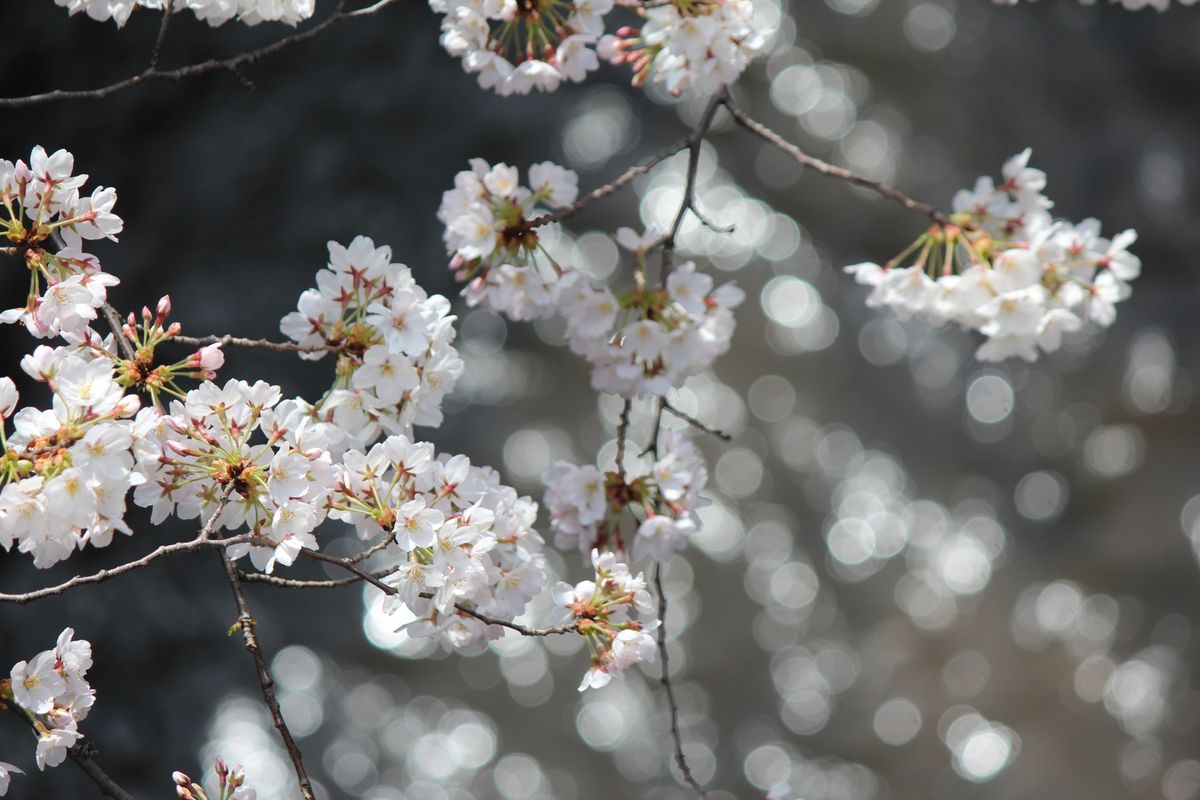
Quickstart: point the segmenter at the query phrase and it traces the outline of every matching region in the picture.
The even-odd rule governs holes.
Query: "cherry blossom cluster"
[[[1136,11],[1146,8],[1152,8],[1160,12],[1168,10],[1171,5],[1171,0],[1107,0],[1112,5],[1121,5],[1124,9]],[[993,0],[996,4],[1013,6],[1018,4],[1021,0]],[[1190,6],[1195,4],[1198,0],[1177,0],[1181,5]],[[1098,0],[1079,0],[1085,5],[1095,5]]]
[[[363,540],[384,539],[392,571],[383,581],[396,590],[386,598],[385,613],[393,614],[405,608],[412,619],[404,628],[411,637],[437,637],[447,649],[476,649],[503,632],[475,615],[510,622],[525,612],[527,603],[544,588],[547,578],[541,538],[534,529],[538,505],[501,482],[497,471],[472,465],[464,455],[435,454],[433,444],[415,442],[397,434],[365,451],[349,451],[337,466],[328,516],[354,525]]]
[[[532,90],[553,91],[563,81],[580,82],[599,65],[594,45],[604,29],[603,17],[613,8],[614,0],[429,0],[432,10],[443,15],[441,43],[449,54],[461,59],[465,71],[476,74],[480,86],[502,95],[525,94]]]
[[[549,162],[536,163],[528,170],[528,187],[521,185],[518,168],[502,163],[493,166],[481,159],[471,159],[471,168],[455,175],[454,188],[445,192],[437,215],[445,226],[443,236],[457,280],[467,283],[464,292],[468,305],[484,307],[518,320],[547,317],[555,313],[554,286],[563,270],[546,254],[530,221],[537,217],[539,203],[554,209],[564,209],[574,202],[578,193],[577,173]]]
[[[600,57],[617,64],[630,63],[634,70],[634,85],[643,85],[648,78],[662,83],[675,95],[692,90],[708,94],[737,78],[766,45],[767,34],[755,20],[752,0],[620,0],[615,4],[628,7],[642,26],[621,26],[614,35],[605,33],[605,17],[614,9],[614,0],[429,0],[432,10],[443,15],[441,43],[449,54],[461,59],[465,72],[476,74],[480,86],[506,95],[555,90],[563,81],[580,82],[599,66]]]
[[[95,700],[94,691],[85,678],[92,663],[91,643],[81,640],[75,642],[73,629],[66,628],[59,636],[55,647],[40,653],[28,661],[20,661],[12,667],[8,681],[0,681],[0,701],[13,702],[27,717],[38,737],[36,748],[36,762],[40,770],[59,765],[65,760],[68,750],[82,738],[77,726],[87,715]],[[0,796],[7,792],[8,772],[21,772],[11,765],[0,763]]]
[[[449,301],[439,295],[430,296],[415,282],[407,265],[392,262],[392,250],[387,246],[376,247],[370,237],[358,236],[347,247],[329,241],[329,265],[317,273],[317,286],[301,293],[297,310],[282,318],[280,331],[299,344],[318,348],[301,356],[320,360],[329,349],[338,352],[334,386],[319,402],[305,410],[321,423],[330,447],[336,454],[352,447],[365,448],[382,434],[411,433],[413,425],[438,426],[442,420],[441,400],[452,389],[465,367],[452,343],[455,336]]]
[[[1033,362],[1041,351],[1052,352],[1060,347],[1064,333],[1080,330],[1087,320],[1105,327],[1115,321],[1115,304],[1131,294],[1128,282],[1140,274],[1140,260],[1128,251],[1137,233],[1129,229],[1110,239],[1100,236],[1100,223],[1092,218],[1076,224],[1051,217],[1052,202],[1043,194],[1047,178],[1042,171],[1029,167],[1029,149],[1006,161],[999,186],[986,176],[979,179],[973,190],[961,190],[953,200],[954,212],[946,224],[936,224],[889,264],[861,263],[845,268],[860,283],[873,287],[866,303],[872,307],[887,306],[903,319],[916,315],[938,326],[950,322],[982,333],[987,339],[975,353],[981,361],[1000,361],[1014,356]]]
[[[24,408],[12,414],[19,398],[12,380],[0,377],[0,414],[12,418],[14,430],[6,435],[0,430],[4,453],[0,460],[0,546],[30,554],[38,568],[48,568],[85,546],[107,547],[115,532],[132,533],[123,520],[127,487],[138,479],[133,470],[131,418],[139,409],[138,397],[124,394],[114,377],[111,359],[97,355],[97,349],[83,345],[54,348],[42,345],[22,360],[22,368],[32,377],[47,384],[55,394],[51,409]]]
[[[691,91],[709,95],[736,80],[752,60],[764,50],[768,40],[768,32],[755,25],[753,0],[672,0],[671,2],[647,4],[638,11],[646,19],[641,28],[626,27],[602,38],[597,47],[600,56],[616,65],[628,63],[634,71],[633,85],[642,85],[648,80],[662,84],[675,96]]]
[[[111,239],[124,228],[121,218],[112,213],[117,194],[113,188],[96,187],[89,196],[80,193],[89,176],[74,174],[74,157],[64,149],[49,154],[39,145],[32,150],[29,162],[0,160],[0,246],[21,256],[30,274],[30,287],[25,306],[0,312],[0,323],[22,322],[36,338],[81,333],[97,315],[97,309],[105,303],[108,287],[119,283],[115,277],[103,272],[96,257],[82,250],[84,240]]]
[[[293,26],[313,15],[315,8],[315,0],[173,0],[172,12],[177,13],[184,9],[192,11],[197,18],[215,27],[235,18],[248,25],[254,25],[266,21],[277,21]],[[113,20],[119,27],[123,27],[135,9],[142,8],[163,12],[167,6],[167,0],[55,0],[56,4],[66,8],[71,16],[82,12],[94,20],[103,21]]]
[[[217,776],[218,786],[217,794],[213,800],[256,800],[257,794],[255,790],[245,784],[245,770],[240,764],[231,770],[225,761],[219,756],[215,760],[214,770]],[[179,800],[210,800],[209,796],[198,782],[194,782],[186,773],[176,771],[172,775]]]
[[[586,553],[597,548],[625,555],[631,551],[627,542],[630,527],[634,531],[631,554],[636,561],[648,555],[661,562],[684,548],[700,524],[696,510],[708,503],[699,495],[709,477],[702,456],[692,442],[677,432],[663,433],[659,456],[645,474],[602,473],[596,466],[559,461],[543,472],[542,481],[546,488],[544,501],[549,511],[556,546]]]
[[[632,576],[627,565],[611,552],[602,552],[592,549],[591,556],[596,579],[582,581],[574,586],[560,581],[552,592],[557,614],[555,624],[574,624],[587,641],[592,662],[579,687],[579,691],[606,686],[612,678],[637,663],[654,662],[657,656],[655,641],[651,634],[660,624],[642,572]]]
[[[313,531],[324,520],[326,502],[333,480],[334,469],[325,438],[297,401],[281,402],[281,389],[261,381],[252,384],[232,379],[221,387],[208,380],[187,394],[185,401],[173,400],[166,415],[154,408],[143,409],[134,420],[135,484],[133,499],[138,506],[151,508],[154,525],[172,514],[182,519],[207,518],[226,499],[214,529],[247,527],[254,538],[228,547],[231,559],[249,554],[254,567],[270,573],[277,563],[291,565],[301,548],[318,549]]]
[[[581,272],[569,272],[557,285],[557,304],[566,322],[569,347],[592,363],[592,385],[597,390],[625,396],[662,395],[709,368],[717,357],[728,350],[735,325],[733,311],[745,298],[744,292],[731,282],[714,289],[712,277],[698,271],[690,260],[675,267],[666,278],[665,289],[655,290],[642,284],[619,297]]]

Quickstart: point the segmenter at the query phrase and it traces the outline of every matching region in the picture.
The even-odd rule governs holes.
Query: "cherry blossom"
[[[193,12],[197,18],[206,22],[211,26],[217,26],[235,18],[250,26],[265,21],[277,21],[293,26],[313,15],[315,8],[315,0],[174,0],[173,9],[176,14],[185,9]],[[162,12],[166,7],[166,0],[55,0],[56,4],[66,8],[71,16],[81,12],[98,21],[113,20],[119,27],[123,27],[133,12],[139,8]]]
[[[690,441],[676,432],[666,432],[660,445],[660,455],[644,474],[610,472],[603,474],[595,466],[558,461],[543,473],[542,481],[546,488],[545,499],[557,547],[588,553],[595,548],[631,555],[635,560],[650,555],[658,561],[666,561],[676,552],[684,548],[700,524],[695,510],[707,504],[700,494],[707,480],[707,471],[700,453]]]
[[[95,700],[94,691],[85,678],[93,662],[90,642],[74,639],[74,630],[68,627],[60,634],[55,648],[41,652],[28,661],[20,661],[11,668],[9,681],[0,683],[0,699],[7,699],[5,691],[11,692],[11,701],[27,715],[38,738],[35,753],[36,762],[40,770],[48,766],[56,766],[65,760],[68,751],[82,736],[78,730],[78,723],[85,719]],[[11,765],[0,762],[0,796],[7,791],[10,771],[21,772]]]
[[[528,187],[520,185],[518,169],[505,164],[491,165],[481,159],[471,159],[471,169],[456,174],[453,188],[444,193],[437,217],[446,225],[443,235],[457,280],[467,283],[464,293],[469,306],[480,305],[518,320],[547,317],[555,313],[554,286],[564,270],[546,254],[530,221],[540,215],[539,203],[554,209],[563,209],[575,201],[578,191],[576,173],[547,161],[531,166],[528,172]]]
[[[97,257],[83,251],[83,240],[112,239],[123,229],[123,221],[111,212],[116,200],[115,189],[100,187],[84,198],[79,191],[89,176],[74,174],[74,158],[66,149],[48,153],[39,145],[32,150],[29,162],[0,160],[0,238],[22,256],[30,275],[30,287],[24,306],[0,312],[0,323],[22,322],[32,335],[41,338],[62,334],[81,336],[107,299],[107,288],[119,283],[115,277],[102,271]]]
[[[585,674],[579,688],[581,692],[588,688],[601,688],[617,675],[637,663],[654,662],[657,657],[656,643],[650,634],[661,624],[654,616],[654,606],[642,574],[632,575],[627,565],[611,553],[591,550],[591,558],[595,573],[594,580],[585,580],[573,586],[559,581],[553,592],[557,624],[573,622],[587,641],[592,658],[592,666]]]
[[[714,289],[711,277],[697,272],[693,261],[678,265],[667,278],[665,290],[657,291],[636,288],[619,297],[581,272],[571,272],[564,277],[557,288],[558,305],[567,325],[566,331],[570,348],[592,363],[592,384],[597,390],[627,396],[648,394],[665,395],[670,389],[680,387],[687,378],[707,370],[717,357],[728,350],[735,325],[732,311],[744,300],[744,293],[732,283]]]
[[[982,176],[972,190],[961,190],[953,200],[954,211],[946,225],[935,225],[888,265],[865,263],[849,266],[845,270],[872,290],[866,301],[870,307],[886,306],[903,319],[917,315],[938,326],[950,322],[981,332],[986,338],[975,354],[981,361],[997,361],[1015,357],[1034,362],[1040,353],[1059,349],[1064,334],[1080,330],[1089,321],[1105,327],[1115,321],[1115,304],[1130,296],[1129,282],[1140,274],[1140,260],[1127,249],[1136,241],[1136,233],[1129,229],[1110,239],[1100,236],[1100,223],[1092,218],[1076,224],[1051,217],[1052,202],[1042,194],[1046,181],[1044,172],[1028,167],[1029,149],[1005,162],[1000,185]],[[914,252],[916,257],[909,267],[903,265]]]
[[[462,373],[463,363],[452,345],[455,335],[449,302],[441,295],[429,295],[415,282],[407,266],[392,262],[390,247],[377,247],[369,237],[357,236],[348,247],[329,241],[329,265],[317,274],[317,287],[302,292],[297,309],[281,320],[280,331],[299,344],[320,348],[300,357],[316,360],[324,357],[328,348],[337,351],[334,385],[315,405],[298,400],[288,409],[311,419],[335,455],[351,447],[366,448],[382,434],[411,433],[413,425],[439,425],[442,419],[441,402]]]

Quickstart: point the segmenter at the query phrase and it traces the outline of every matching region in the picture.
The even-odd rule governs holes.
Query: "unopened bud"
[[[168,316],[171,311],[171,301],[169,295],[164,295],[159,300],[157,306],[157,315],[160,320]]]
[[[192,782],[189,776],[179,771],[172,772],[172,780],[180,787],[189,787]]]

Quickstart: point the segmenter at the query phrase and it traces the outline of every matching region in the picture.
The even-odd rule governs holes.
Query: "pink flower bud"
[[[192,782],[189,776],[179,771],[172,772],[172,780],[180,787],[189,787]]]
[[[160,320],[168,316],[171,311],[171,301],[169,295],[164,295],[158,302],[156,311]]]
[[[220,342],[202,347],[193,354],[189,360],[189,366],[196,367],[209,371],[214,371],[222,367],[225,361]]]

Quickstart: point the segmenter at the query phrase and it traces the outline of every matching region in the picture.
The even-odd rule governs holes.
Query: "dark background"
[[[761,796],[765,775],[783,775],[808,798],[1192,798],[1200,794],[1196,676],[1197,566],[1180,512],[1198,489],[1193,396],[1197,370],[1196,172],[1200,110],[1200,9],[1134,13],[1046,0],[1010,10],[979,0],[935,4],[885,0],[861,18],[837,11],[854,4],[792,0],[783,25],[796,36],[753,67],[735,88],[744,108],[818,155],[855,166],[849,129],[829,134],[775,104],[785,66],[810,58],[844,77],[859,120],[877,122],[890,145],[879,174],[937,205],[1029,144],[1063,218],[1100,217],[1108,234],[1135,226],[1145,269],[1112,328],[1033,366],[976,364],[968,335],[879,323],[840,265],[897,253],[925,223],[902,209],[814,174],[799,178],[746,135],[722,124],[712,138],[722,170],[709,183],[735,186],[801,226],[801,249],[774,262],[755,254],[733,275],[748,292],[732,351],[696,391],[706,419],[737,434],[733,445],[704,441],[715,475],[710,490],[752,536],[686,552],[669,574],[679,613],[667,620],[673,635],[688,624],[675,655],[688,735],[702,777],[734,797]],[[598,185],[682,134],[698,108],[629,88],[615,68],[550,95],[500,98],[481,90],[437,44],[438,20],[424,3],[408,0],[246,69],[253,92],[227,73],[143,86],[106,99],[0,111],[0,157],[26,159],[33,144],[70,149],[93,185],[117,186],[125,233],[94,250],[121,282],[109,299],[129,310],[169,292],[186,332],[270,336],[325,259],[325,241],[365,234],[389,245],[429,291],[454,295],[434,211],[456,172],[474,155],[521,166],[548,158],[579,168],[581,188]],[[637,676],[581,700],[574,690],[586,656],[516,653],[436,660],[396,658],[363,639],[359,590],[302,594],[250,587],[264,645],[300,673],[324,663],[318,689],[293,680],[294,707],[321,708],[325,723],[300,742],[328,797],[686,797],[666,775],[666,724],[655,682]],[[0,608],[0,665],[31,657],[68,625],[95,644],[97,704],[84,726],[113,776],[141,797],[170,797],[170,770],[198,773],[214,747],[258,770],[261,799],[281,767],[272,731],[230,696],[258,697],[250,659],[225,633],[236,612],[212,554],[161,561],[141,574],[24,607]],[[497,466],[520,489],[539,494],[535,479],[512,468],[555,453],[588,460],[612,429],[575,357],[546,343],[554,327],[509,324],[476,312],[461,345],[480,374],[447,403],[447,425],[422,433],[442,449]],[[899,508],[920,497],[1002,525],[1004,546],[982,593],[958,598],[951,622],[931,631],[897,604],[896,588],[929,568],[912,546],[867,579],[838,566],[825,545],[834,493],[851,491],[863,464],[889,464]],[[143,69],[159,19],[139,12],[122,31],[34,0],[0,6],[0,96],[103,85]],[[837,331],[830,344],[800,355],[772,349],[759,291],[772,275],[798,275],[817,288]],[[999,775],[978,785],[959,777],[940,733],[964,705],[1016,732],[1021,750]],[[18,553],[0,557],[0,586],[17,592],[129,559],[188,531],[130,512],[137,535],[42,573]],[[172,27],[163,65],[180,65],[272,40],[279,26],[209,28],[182,14]],[[1029,618],[1030,597],[1054,580],[1071,580],[1112,634],[1052,637]],[[326,387],[327,365],[232,350],[221,377],[263,377],[311,398]],[[811,564],[821,591],[804,609],[783,610],[764,587],[775,559]],[[455,726],[465,719],[495,737],[495,757],[447,776],[437,757]],[[1028,519],[1014,502],[1022,476],[1047,469],[1059,475],[1068,499],[1052,520]],[[1016,411],[993,426],[974,421],[965,395],[978,375],[997,375],[1016,388]],[[71,764],[14,780],[9,797],[91,797],[96,791]],[[884,700],[904,696],[920,708],[924,724],[906,746],[882,744],[872,721]],[[574,234],[640,224],[632,191],[594,206],[569,227]],[[606,121],[622,144],[587,168],[570,160],[569,133]],[[1080,699],[1076,669],[1089,655],[1097,671],[1131,664],[1101,703]],[[14,717],[0,726],[0,757],[33,772],[33,740]],[[1162,403],[1131,400],[1137,365],[1166,363]],[[829,717],[789,728],[786,698],[818,697]],[[21,330],[0,331],[9,374],[32,345]],[[15,262],[0,277],[11,305],[19,304],[27,278]],[[764,469],[758,484],[738,483],[747,462]],[[575,555],[557,563],[579,580]],[[577,728],[610,732],[587,743]],[[523,687],[521,663],[541,677]],[[918,517],[909,539],[929,533]]]

